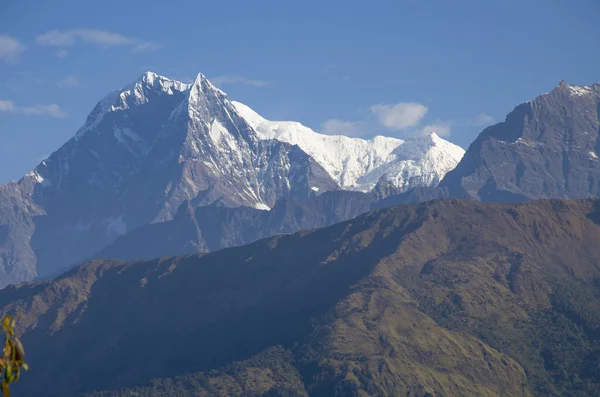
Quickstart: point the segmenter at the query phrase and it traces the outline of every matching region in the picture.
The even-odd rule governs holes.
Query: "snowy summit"
[[[372,189],[382,177],[402,192],[417,186],[435,186],[450,170],[454,169],[464,154],[464,150],[432,133],[430,135],[403,140],[396,138],[377,136],[368,140],[340,135],[336,136],[321,134],[297,122],[283,121],[270,121],[265,119],[249,107],[241,103],[233,101],[235,108],[256,131],[260,140],[273,139],[297,145],[316,160],[342,188],[366,192]]]
[[[135,82],[110,94],[99,102],[75,137],[61,148],[27,177],[32,182],[57,189],[64,183],[89,185],[95,190],[125,191],[133,179],[145,178],[144,173],[156,168],[173,170],[171,175],[164,175],[172,191],[163,199],[160,219],[170,218],[180,202],[187,199],[201,200],[205,205],[217,200],[229,206],[243,205],[268,210],[280,196],[293,195],[320,194],[326,191],[339,189],[369,192],[381,181],[386,181],[400,193],[413,187],[434,186],[461,160],[465,150],[433,134],[405,140],[380,136],[368,140],[341,135],[333,136],[318,133],[297,122],[267,120],[244,104],[232,100],[200,73],[190,85],[147,71]],[[86,164],[87,172],[80,165],[75,169],[69,167],[71,163]]]

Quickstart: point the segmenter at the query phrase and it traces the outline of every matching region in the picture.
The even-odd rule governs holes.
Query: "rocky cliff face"
[[[519,201],[549,197],[576,198],[599,196],[600,189],[600,84],[580,87],[561,82],[555,89],[515,108],[503,122],[485,129],[471,145],[459,165],[445,177],[439,186],[448,188],[454,197],[466,197],[486,201]]]
[[[28,195],[24,194],[20,186],[15,183],[10,183],[6,185],[0,185],[0,286],[12,283],[17,283],[23,280],[31,280],[37,273],[36,264],[36,255],[29,242],[36,228],[34,217],[46,214]]]
[[[545,198],[576,198],[595,197],[600,195],[600,98],[600,83],[589,86],[575,86],[562,82],[554,90],[516,107],[506,118],[504,122],[486,128],[470,146],[456,168],[446,174],[438,186],[420,186],[403,191],[392,191],[376,207],[411,203],[445,197],[462,198],[493,202],[517,202]]]

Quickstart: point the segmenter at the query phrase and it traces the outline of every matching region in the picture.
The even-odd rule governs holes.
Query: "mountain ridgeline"
[[[600,83],[587,87],[570,86],[563,81],[552,91],[517,107],[504,122],[485,129],[470,147],[460,165],[445,178],[441,186],[449,188],[454,196],[464,193],[467,197],[487,201],[519,201],[550,197],[565,198],[582,198],[600,195]]]
[[[485,129],[463,156],[463,150],[433,134],[404,141],[396,138],[376,137],[370,140],[318,134],[296,122],[267,121],[247,106],[231,100],[200,74],[192,84],[185,84],[146,72],[139,80],[101,100],[76,135],[18,183],[11,183],[0,188],[0,286],[38,277],[48,277],[79,262],[100,256],[130,258],[192,253],[252,242],[258,238],[328,225],[351,218],[370,209],[446,197],[498,202],[523,201],[541,198],[583,198],[599,195],[600,162],[598,154],[600,83],[585,88],[562,83],[555,89],[515,108],[503,122]],[[178,213],[194,213],[194,225],[178,225],[189,220],[174,217]],[[165,243],[162,232],[176,228]]]
[[[327,192],[369,193],[381,181],[392,184],[395,191],[402,192],[414,186],[434,186],[456,165],[464,153],[462,149],[434,135],[407,140],[379,137],[369,140],[321,135],[297,123],[271,122],[262,118],[246,106],[232,101],[201,74],[189,85],[147,72],[135,82],[110,94],[99,102],[76,135],[21,180],[0,187],[0,287],[39,276],[44,277],[93,257],[119,237],[140,227],[171,220],[184,202],[196,207],[271,210],[280,199],[303,203]],[[334,206],[333,213],[317,214],[311,217],[340,220],[336,213],[358,214],[352,210]],[[257,234],[254,240],[278,229],[296,231],[294,225],[283,224]],[[302,226],[324,226],[318,222],[297,222]]]
[[[230,99],[200,74],[192,84],[185,84],[146,72],[138,81],[103,98],[74,137],[19,182],[0,186],[0,286],[40,277],[48,277],[85,260],[100,256],[130,258],[190,253],[252,242],[258,238],[328,225],[351,218],[370,209],[448,197],[498,202],[523,201],[541,198],[585,198],[599,195],[600,163],[597,152],[599,130],[600,83],[585,88],[562,83],[552,91],[517,107],[503,122],[485,129],[463,156],[463,150],[433,134],[404,141],[396,138],[376,137],[370,140],[318,134],[296,122],[268,121],[246,106]],[[176,213],[194,212],[197,225],[178,225],[188,218],[175,219]],[[165,243],[161,233],[176,228]]]
[[[373,211],[331,227],[261,240],[252,244],[209,253],[142,261],[97,260],[81,265],[54,280],[8,287],[0,292],[1,313],[21,313],[19,328],[32,370],[15,388],[15,395],[119,397],[186,396],[588,396],[600,394],[600,288],[600,203],[594,200],[548,200],[516,204],[498,204],[446,199]]]
[[[433,134],[408,140],[379,137],[369,140],[321,135],[295,122],[268,121],[246,106],[232,101],[200,74],[192,84],[184,84],[147,72],[139,80],[101,100],[77,134],[20,181],[0,186],[0,286],[71,269],[52,280],[9,285],[0,292],[0,312],[20,315],[18,326],[33,370],[15,387],[15,395],[116,397],[193,396],[319,397],[342,396],[600,396],[600,200],[600,83],[585,88],[562,83],[552,91],[515,108],[502,123],[486,128],[466,152]]]
[[[256,219],[270,219],[270,221],[248,222],[241,221],[239,210],[225,217],[227,221],[207,221],[215,218],[200,209],[196,212],[197,223],[203,225],[201,234],[176,233],[169,242],[171,251],[162,249],[160,254],[192,253],[197,245],[205,244],[204,237],[210,240],[218,239],[222,247],[248,243],[257,238],[280,233],[325,226],[348,219],[368,210],[441,198],[462,198],[493,202],[517,202],[546,198],[569,198],[576,199],[600,196],[600,84],[584,87],[573,86],[562,82],[555,89],[515,108],[502,123],[486,128],[469,148],[456,167],[440,181],[413,180],[413,188],[405,189],[392,178],[380,178],[372,191],[359,197],[348,192],[324,195],[321,199],[309,200],[308,206],[289,200],[283,205],[289,216],[281,218],[281,207],[272,214],[255,214]],[[150,232],[167,226],[149,225],[143,232],[139,230],[124,236],[98,254],[102,257],[117,258],[150,258],[163,243],[159,233]],[[306,142],[302,126],[266,121],[241,104],[235,105],[264,137],[276,137],[292,142]],[[421,155],[416,142],[402,145],[398,148],[414,154],[416,158],[424,159],[445,145],[422,144],[437,137],[420,138],[422,147],[431,147],[426,155]],[[167,227],[183,229],[182,220],[174,219]],[[292,220],[291,206],[297,206],[296,214]],[[323,138],[322,147],[327,147],[329,138]],[[324,154],[315,153],[316,158],[325,158]],[[383,167],[396,167],[392,161]],[[229,226],[237,223],[239,230]],[[323,206],[325,197],[329,204]],[[405,161],[402,167],[410,167]]]

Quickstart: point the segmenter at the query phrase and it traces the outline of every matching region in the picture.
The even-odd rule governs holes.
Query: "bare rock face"
[[[521,201],[542,198],[581,198],[599,196],[600,190],[600,84],[584,87],[568,85],[564,81],[553,90],[515,108],[503,122],[485,129],[469,148],[459,165],[445,177],[439,186],[448,188],[454,197],[466,197],[486,201]]]
[[[35,265],[35,255],[29,243],[30,236],[34,233],[35,229],[34,217],[45,214],[43,210],[26,195],[22,191],[18,184],[12,182],[6,185],[0,185],[0,274],[1,286],[11,283],[17,283],[23,280],[32,279],[37,273]]]

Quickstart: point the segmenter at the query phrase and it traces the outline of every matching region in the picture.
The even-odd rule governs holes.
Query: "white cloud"
[[[422,135],[428,135],[434,132],[441,137],[448,137],[451,133],[451,122],[449,121],[436,120],[433,123],[425,125],[418,130],[418,133]]]
[[[419,103],[411,102],[405,102],[407,103],[387,104],[380,104],[371,106],[370,110],[377,122],[386,128],[393,130],[403,130],[408,128],[417,126],[428,111],[427,107]]]
[[[155,50],[159,48],[157,44],[135,38],[125,36],[119,33],[94,29],[76,29],[64,31],[53,30],[37,36],[35,40],[37,44],[44,46],[65,47],[70,47],[76,44],[81,43],[104,46],[122,46],[131,47],[132,52],[145,52]],[[66,56],[66,53],[58,52],[59,56],[63,55]]]
[[[61,109],[59,105],[55,104],[42,105],[38,105],[27,107],[20,107],[16,105],[12,101],[8,100],[0,100],[0,112],[13,113],[32,115],[41,116],[48,116],[56,118],[61,118],[66,117],[66,113]]]
[[[64,49],[57,51],[56,56],[60,58],[64,58],[68,55],[68,51]]]
[[[389,136],[394,135],[404,138],[408,138],[423,135],[428,135],[434,132],[441,137],[447,137],[451,135],[453,122],[452,120],[446,120],[436,119],[428,123],[423,120],[429,109],[425,105],[414,102],[404,102],[393,104],[378,104],[374,105],[369,108],[371,117],[365,120],[357,121],[349,121],[338,119],[329,119],[322,123],[321,128],[322,133],[330,135],[344,135],[354,137],[368,137],[382,130],[382,128],[393,131],[383,135]]]
[[[13,112],[15,108],[14,103],[11,101],[0,100],[0,112]]]
[[[55,104],[50,104],[46,105],[38,105],[31,107],[20,108],[21,113],[41,116],[48,116],[56,118],[61,118],[66,117],[66,113],[61,109],[59,105]]]
[[[346,121],[338,119],[330,119],[321,124],[321,133],[329,135],[343,135],[347,136],[356,137],[364,135],[367,131],[367,125],[363,122],[354,122]]]
[[[38,36],[37,36],[35,40],[37,44],[45,46],[72,46],[75,41],[74,34],[65,32],[51,31]]]
[[[476,116],[472,118],[467,121],[467,124],[471,126],[486,126],[491,124],[495,122],[495,118],[491,116],[484,113],[481,113]]]
[[[237,84],[248,85],[256,87],[262,87],[270,85],[269,81],[250,79],[246,78],[242,76],[234,75],[226,75],[220,76],[208,79],[217,86],[232,85]]]
[[[7,62],[15,62],[17,59],[19,54],[25,50],[25,47],[18,41],[12,37],[7,35],[0,35],[0,60]]]
[[[80,86],[81,84],[80,79],[75,75],[70,75],[57,82],[57,85],[62,88],[75,88]]]

